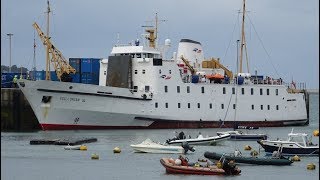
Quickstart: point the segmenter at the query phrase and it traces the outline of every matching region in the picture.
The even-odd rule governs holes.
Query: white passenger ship
[[[178,50],[171,59],[163,59],[162,52],[155,47],[156,31],[149,29],[149,46],[140,45],[138,41],[133,45],[117,46],[113,47],[111,54],[108,58],[107,67],[104,59],[101,63],[100,72],[100,84],[96,85],[42,80],[37,81],[23,80],[18,81],[19,86],[30,104],[43,130],[82,129],[144,128],[148,129],[167,128],[213,128],[241,126],[266,127],[301,125],[308,124],[308,120],[305,93],[294,91],[283,84],[282,79],[258,79],[258,76],[253,76],[248,73],[237,73],[236,77],[216,59],[205,60],[201,43],[188,39],[182,39],[179,43]],[[167,45],[171,42],[166,40]]]

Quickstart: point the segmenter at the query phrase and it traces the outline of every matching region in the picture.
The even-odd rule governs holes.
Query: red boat
[[[186,174],[205,175],[235,175],[240,174],[241,170],[240,170],[234,165],[230,166],[230,164],[225,162],[222,168],[217,167],[219,166],[211,165],[204,167],[193,165],[188,164],[188,163],[185,159],[181,159],[181,155],[179,158],[181,160],[181,164],[177,165],[171,158],[162,158],[160,159],[160,163],[166,168],[166,172],[168,173],[175,174]]]

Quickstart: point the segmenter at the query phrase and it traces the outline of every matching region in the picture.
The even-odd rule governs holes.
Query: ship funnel
[[[178,46],[178,51],[177,55],[178,59],[178,63],[182,63],[184,62],[180,59],[181,55],[186,59],[189,61],[190,65],[196,68],[200,67],[201,64],[204,59],[203,49],[201,43],[193,40],[187,39],[181,39]]]

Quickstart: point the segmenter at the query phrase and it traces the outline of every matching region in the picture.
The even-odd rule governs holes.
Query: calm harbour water
[[[232,179],[239,180],[260,179],[304,180],[319,179],[319,156],[307,157],[301,157],[301,162],[295,162],[290,166],[265,166],[243,165],[237,166],[242,170],[241,175],[235,176],[213,176],[191,175],[178,175],[166,174],[165,169],[160,163],[160,158],[165,157],[169,157],[178,158],[177,154],[158,154],[134,153],[129,144],[137,144],[148,138],[159,142],[163,142],[174,135],[174,129],[169,130],[105,130],[83,131],[42,131],[27,133],[15,133],[1,132],[1,179],[10,180],[28,179],[36,180],[41,179],[52,180],[60,179],[58,180],[107,179]],[[29,145],[30,140],[41,138],[67,138],[70,137],[95,137],[99,141],[87,144],[88,151],[70,151],[64,150],[64,146],[52,145]],[[199,158],[203,158],[204,151],[232,152],[237,148],[241,150],[243,155],[251,153],[243,149],[245,145],[249,145],[254,149],[258,151],[260,147],[256,141],[226,141],[216,146],[195,146],[196,152],[185,155],[194,163]],[[304,132],[312,136],[313,130],[319,129],[319,94],[312,94],[310,97],[310,122],[309,126],[294,127],[294,132]],[[280,128],[261,128],[253,132],[266,132],[270,139],[280,138],[285,139],[293,127],[282,127]],[[216,131],[232,130],[230,129],[182,129],[187,135],[196,136],[200,130],[203,135],[216,135]],[[307,163],[313,163],[317,166],[315,170],[307,170]],[[100,160],[91,160],[91,153],[96,153],[100,155]],[[122,153],[118,154],[112,153],[115,147],[120,147]],[[319,144],[319,137],[312,137],[313,143]],[[261,147],[261,155],[265,154]]]

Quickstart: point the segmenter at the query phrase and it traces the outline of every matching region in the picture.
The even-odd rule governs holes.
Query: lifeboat
[[[207,80],[208,79],[215,80],[220,79],[224,79],[224,76],[220,74],[216,73],[218,74],[212,74],[206,75]]]

